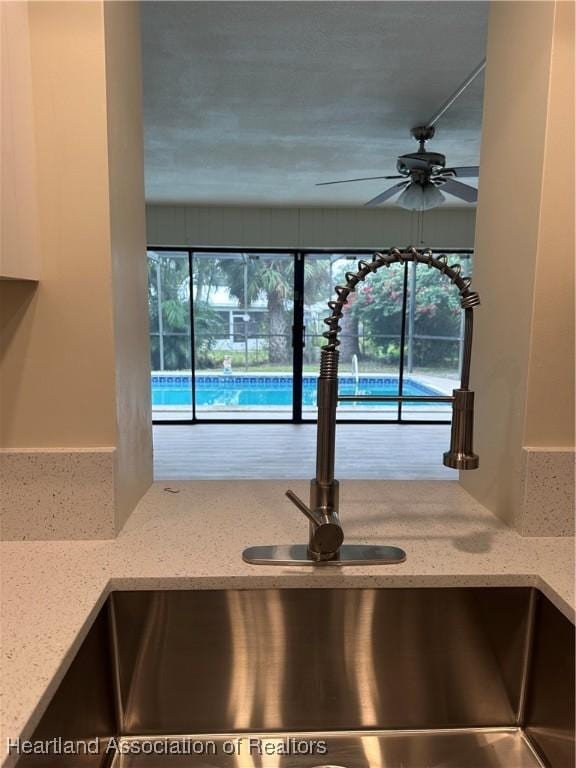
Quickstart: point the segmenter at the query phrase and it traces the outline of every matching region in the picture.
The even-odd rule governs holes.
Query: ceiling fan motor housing
[[[407,176],[416,170],[425,171],[431,173],[440,171],[445,167],[446,161],[445,156],[439,153],[429,152],[417,152],[399,156],[397,160],[397,169],[400,174]]]

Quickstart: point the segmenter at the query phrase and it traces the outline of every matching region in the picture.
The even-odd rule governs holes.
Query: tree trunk
[[[346,305],[343,310],[343,316],[340,322],[342,330],[340,336],[341,340],[341,344],[339,348],[340,352],[340,361],[346,363],[350,363],[354,354],[359,355],[359,321],[357,317],[351,314]]]
[[[291,362],[289,332],[287,317],[282,298],[277,292],[270,292],[267,297],[269,340],[269,362],[277,364],[288,364]]]

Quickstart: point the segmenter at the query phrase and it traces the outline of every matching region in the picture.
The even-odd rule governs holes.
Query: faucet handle
[[[309,551],[313,559],[328,559],[334,557],[341,545],[344,537],[342,529],[339,523],[337,514],[332,510],[323,513],[319,510],[311,510],[293,491],[289,490],[285,494],[292,502],[308,519],[312,525],[310,532]]]
[[[319,514],[312,510],[291,490],[287,490],[285,494],[290,500],[309,520],[316,527],[322,524],[323,522]]]

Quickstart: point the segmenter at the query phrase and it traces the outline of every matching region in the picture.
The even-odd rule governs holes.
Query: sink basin
[[[125,768],[325,768],[537,768],[574,768],[574,627],[544,596],[531,588],[474,588],[376,589],[279,589],[113,592],[95,621],[31,739],[38,741],[59,737],[74,745],[75,755],[21,755],[17,766]]]

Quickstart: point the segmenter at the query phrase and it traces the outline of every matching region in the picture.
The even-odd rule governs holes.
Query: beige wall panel
[[[43,263],[42,280],[35,291],[11,282],[0,282],[2,345],[0,352],[2,447],[81,447],[113,445],[115,441],[114,351],[112,317],[106,131],[106,102],[102,4],[93,2],[34,2],[29,9],[39,212],[39,240]]]
[[[440,208],[428,214],[424,214],[422,220],[422,231],[424,244],[431,247],[448,248],[474,248],[475,236],[476,210],[471,208],[450,209]],[[413,220],[413,229],[410,242],[417,243],[418,239],[417,221],[414,215]]]
[[[1,122],[1,212],[0,278],[38,279],[40,275],[40,257],[38,245],[38,208],[36,196],[36,173],[30,39],[27,2],[0,2],[1,66],[0,74]]]
[[[187,241],[187,228],[188,224],[187,215],[189,212],[184,208],[176,206],[161,206],[153,207],[147,206],[147,224],[148,230],[152,230],[155,235],[165,237],[170,237],[174,238],[175,242]],[[174,243],[167,240],[166,243],[153,243],[157,245],[163,244],[173,245]],[[148,241],[150,241],[148,232]],[[196,222],[193,223],[197,226]]]
[[[529,351],[541,200],[554,10],[554,2],[496,2],[491,5],[489,25],[481,159],[482,169],[476,225],[474,286],[483,300],[477,315],[472,362],[472,388],[476,390],[476,450],[480,457],[480,470],[460,473],[463,485],[485,505],[507,522],[512,522],[520,501],[521,450],[523,443]],[[511,158],[529,158],[529,162],[511,162]]]
[[[416,215],[400,209],[328,208],[278,208],[193,206],[148,204],[147,209],[147,242],[153,245],[176,246],[290,248],[377,248],[418,244],[418,221]],[[455,208],[428,212],[423,219],[426,246],[441,248],[472,248],[474,243],[475,210],[471,209]]]
[[[29,522],[10,527],[12,508],[6,510],[4,534],[18,538],[99,538],[116,535],[152,479],[152,468],[146,249],[141,108],[139,4],[98,2],[32,2],[29,7],[32,88],[37,154],[37,183],[40,218],[39,239],[43,262],[42,280],[36,285],[13,280],[0,283],[0,326],[2,337],[0,359],[1,463],[17,468],[21,486],[20,509]],[[73,494],[74,476],[86,479],[87,493]]]
[[[574,90],[576,84],[574,61],[574,2],[559,2],[556,9],[544,168],[534,303],[532,321],[532,340],[528,376],[528,391],[524,445],[567,447],[574,446],[575,401],[574,380],[575,367],[574,276],[575,148]]]
[[[152,482],[152,446],[150,390],[150,365],[144,185],[139,5],[132,2],[106,2],[104,6],[108,134],[108,161],[110,185],[110,215],[114,313],[117,434],[116,445],[116,523],[119,530],[136,504]]]

